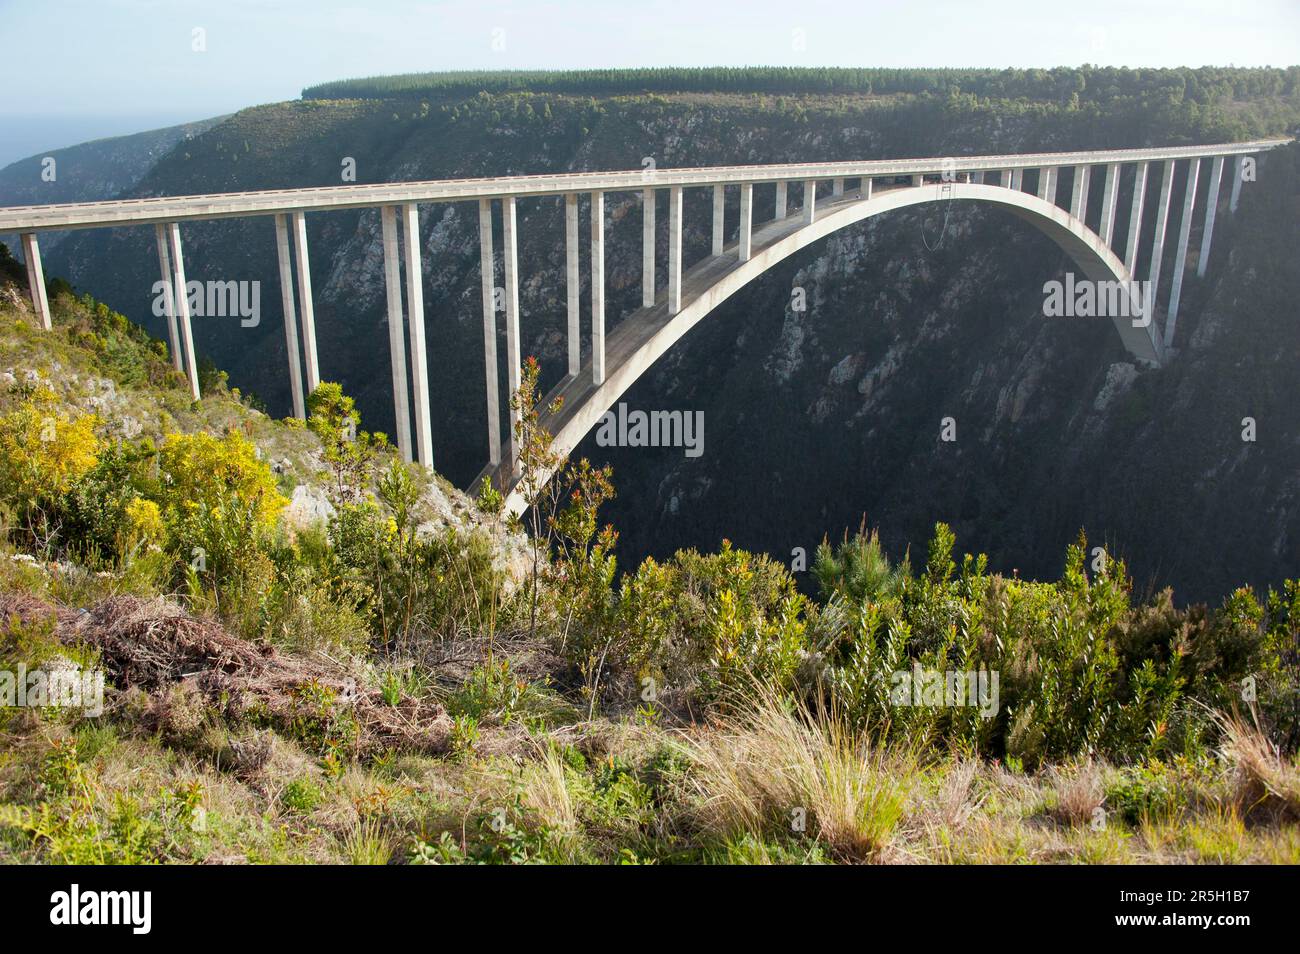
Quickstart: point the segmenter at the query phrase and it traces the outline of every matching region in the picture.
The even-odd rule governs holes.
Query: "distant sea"
[[[20,159],[93,140],[148,131],[206,118],[210,114],[196,115],[185,113],[155,113],[151,114],[34,116],[0,114],[0,168]]]

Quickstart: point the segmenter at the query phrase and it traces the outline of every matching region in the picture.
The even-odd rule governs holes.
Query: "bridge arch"
[[[1066,252],[1090,281],[1130,282],[1131,274],[1122,260],[1085,223],[1051,202],[1026,192],[994,185],[959,182],[900,187],[876,192],[868,198],[846,196],[837,201],[817,202],[817,217],[809,224],[796,213],[754,226],[751,258],[740,263],[735,243],[718,256],[706,257],[683,275],[682,306],[675,314],[669,314],[666,294],[659,293],[654,306],[635,310],[607,334],[605,380],[594,385],[589,362],[577,376],[569,375],[545,397],[544,407],[558,397],[564,400],[557,414],[543,414],[539,424],[553,436],[553,451],[567,457],[630,387],[663,355],[724,301],[791,255],[834,232],[880,214],[915,205],[941,201],[981,201],[1001,206],[1040,231]],[[1164,349],[1152,321],[1137,326],[1128,316],[1112,318],[1126,348],[1141,362],[1160,364]],[[526,506],[517,492],[509,460],[498,466],[485,468],[475,485],[488,478],[507,490],[507,509],[518,514]]]

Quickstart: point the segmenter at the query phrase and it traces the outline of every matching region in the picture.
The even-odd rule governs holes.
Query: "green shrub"
[[[495,545],[483,530],[465,533],[449,528],[430,535],[419,534],[416,507],[420,492],[407,467],[395,461],[379,482],[379,502],[346,503],[339,507],[327,530],[335,585],[349,590],[349,598],[366,615],[381,647],[413,649],[421,639],[483,634],[492,637],[504,606],[504,574],[497,565]]]
[[[827,601],[834,596],[859,604],[901,594],[911,577],[910,562],[906,555],[897,568],[892,566],[880,543],[878,533],[867,529],[865,526],[850,539],[846,533],[844,541],[837,547],[833,547],[825,540],[819,545],[812,571],[818,582],[821,598]]]
[[[1146,763],[1123,768],[1106,786],[1105,803],[1108,809],[1132,826],[1138,826],[1145,819],[1158,820],[1173,819],[1189,804],[1180,774],[1164,762],[1153,760]]]
[[[1065,570],[1059,583],[1040,583],[987,575],[985,558],[965,556],[959,566],[952,556],[953,536],[941,523],[930,546],[925,573],[915,578],[892,567],[872,536],[862,534],[837,548],[822,546],[817,567],[827,602],[809,624],[815,676],[836,705],[859,725],[869,725],[882,734],[944,739],[963,747],[1032,767],[1077,755],[1100,752],[1119,762],[1204,753],[1214,729],[1206,707],[1229,708],[1240,696],[1243,677],[1259,670],[1263,687],[1271,684],[1263,628],[1265,614],[1248,590],[1234,592],[1218,610],[1174,608],[1168,591],[1139,607],[1130,605],[1130,584],[1124,563],[1089,550],[1084,536],[1067,550]],[[928,672],[997,673],[999,681],[996,711],[985,719],[976,706],[893,705],[888,688],[894,674],[917,667]]]
[[[307,776],[301,776],[290,781],[281,793],[280,800],[285,809],[296,814],[307,815],[314,811],[320,804],[324,797],[322,791],[313,779]]]
[[[62,535],[84,565],[120,565],[129,558],[164,542],[164,526],[156,502],[141,496],[155,491],[147,472],[155,454],[152,442],[144,441],[139,444],[121,443],[104,447],[95,466],[77,479],[62,498],[59,514]]]
[[[372,467],[379,453],[389,445],[383,433],[370,433],[360,430],[360,418],[352,398],[345,395],[340,385],[333,382],[321,382],[307,399],[308,427],[322,442],[325,458],[331,469],[331,496],[336,504],[360,501],[370,482]]]
[[[518,677],[513,673],[508,659],[495,660],[491,658],[475,668],[470,676],[446,701],[446,708],[452,716],[469,716],[475,723],[489,716],[507,724],[524,701],[530,687],[527,681]]]
[[[790,689],[807,647],[807,614],[811,607],[784,566],[767,557],[738,550],[725,540],[719,553],[705,556],[693,550],[680,551],[665,565],[649,560],[621,586],[617,637],[606,662],[629,672],[656,679],[658,684],[707,704],[721,701],[757,680],[774,687]]]

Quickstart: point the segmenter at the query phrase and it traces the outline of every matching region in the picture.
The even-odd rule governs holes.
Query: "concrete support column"
[[[565,194],[567,328],[568,336],[568,374],[575,377],[581,372],[580,287],[579,264],[579,196],[575,193]],[[653,295],[653,197],[651,197],[650,210],[651,254],[651,265],[649,273],[650,294]]]
[[[860,182],[860,192],[863,199],[871,199],[873,192],[873,179],[870,177],[863,177]]]
[[[1170,299],[1164,329],[1164,343],[1167,348],[1172,346],[1181,296],[1181,287],[1184,275],[1199,176],[1200,159],[1189,159],[1188,172],[1173,275]]]
[[[320,382],[314,319],[314,310],[304,212],[294,212],[293,220],[294,255],[297,273],[297,283],[306,375],[306,391],[308,395],[314,392]]]
[[[508,196],[502,199],[504,307],[506,327],[508,392],[511,397],[509,447],[513,473],[519,474],[519,436],[516,430],[522,418],[522,409],[517,407],[514,398],[520,389],[522,361],[520,341],[520,318],[518,280],[517,223],[516,197]]]
[[[752,201],[753,187],[751,183],[741,184],[739,234],[738,243],[739,247],[738,258],[740,262],[748,261],[752,253]]]
[[[406,355],[406,339],[403,312],[400,258],[396,207],[385,206],[380,209],[381,227],[384,255],[385,285],[393,394],[398,448],[405,463],[413,461],[411,442]]]
[[[779,220],[784,218],[787,214],[788,182],[781,181],[776,183],[776,193],[774,218]]]
[[[833,197],[841,197],[844,193],[844,178],[834,178],[832,186],[832,193]]]
[[[725,201],[724,186],[719,184],[713,186],[712,199],[712,239],[711,254],[716,257],[723,253],[725,241]]]
[[[805,180],[803,184],[804,191],[803,202],[802,216],[804,224],[812,224],[815,220],[816,186],[817,184],[815,180]]]
[[[1237,209],[1243,180],[1243,174],[1244,162],[1247,157],[1243,156],[1235,156],[1233,159],[1233,178],[1229,204],[1229,213],[1235,213]]]
[[[1113,238],[1117,200],[1118,183],[1120,168],[1119,164],[1113,163],[1106,166],[1105,177],[1105,182],[1099,227],[1099,234],[1107,248],[1111,246]]]
[[[1198,278],[1204,277],[1208,263],[1211,247],[1211,243],[1221,185],[1225,157],[1219,156],[1213,159],[1207,199],[1207,207],[1200,252],[1198,259],[1197,274]]]
[[[168,326],[169,344],[173,366],[178,371],[183,371],[181,360],[181,347],[175,309],[175,303],[170,264],[167,248],[166,227],[160,223],[155,225],[155,237],[161,277],[164,286],[165,312]],[[31,256],[25,253],[29,260]]]
[[[674,315],[680,312],[682,304],[682,222],[683,215],[682,192],[681,186],[674,186],[670,188],[669,207],[668,301],[668,314]]]
[[[1148,276],[1152,284],[1150,297],[1153,302],[1158,293],[1158,284],[1162,267],[1163,252],[1167,231],[1174,166],[1173,160],[1165,160],[1163,165],[1152,251],[1152,258]]]
[[[1011,171],[1010,182],[1010,188],[1016,191],[1022,191],[1023,177],[1023,169],[1016,168]]]
[[[406,286],[410,344],[410,369],[414,402],[415,446],[418,461],[430,469],[434,466],[432,448],[430,403],[428,387],[427,358],[418,211],[416,203],[406,203],[403,208],[403,248],[405,260]]]
[[[1075,166],[1073,184],[1071,192],[1071,214],[1075,219],[1084,220],[1086,216],[1089,193],[1091,166]]]
[[[651,188],[643,189],[643,265],[642,288],[642,306],[646,308],[653,307],[655,298],[655,237],[656,225],[655,190]]]
[[[277,257],[282,297],[282,308],[288,358],[293,411],[296,418],[303,421],[306,417],[300,358],[300,352],[293,282],[293,272],[290,253],[288,215],[276,214],[275,219],[277,246]]]
[[[1055,203],[1056,185],[1056,178],[1057,170],[1053,167],[1046,167],[1039,170],[1038,197],[1050,203]]]
[[[591,197],[591,324],[593,379],[594,385],[602,385],[605,379],[605,319],[604,256],[604,201],[602,192],[592,192]]]
[[[924,175],[922,174],[911,176],[911,185],[914,187],[920,187],[924,185]]]
[[[1136,267],[1149,168],[1149,162],[1140,162],[1135,168],[1135,177],[1126,247],[1125,263],[1132,279],[1136,280]]]
[[[173,270],[172,283],[175,296],[176,312],[182,335],[182,343],[184,351],[184,362],[189,382],[192,399],[197,401],[200,397],[200,391],[194,349],[186,279],[184,269],[182,243],[178,223],[172,222],[167,225],[169,250]]]
[[[22,239],[24,256],[28,279],[31,300],[43,330],[52,330],[52,323],[40,255],[38,239],[35,233],[22,233]]]
[[[501,453],[499,391],[495,295],[494,241],[491,199],[479,198],[480,260],[485,372],[486,413],[490,464],[494,467],[501,463]]]
[[[1009,170],[1004,170],[998,173],[999,179],[999,185],[1005,188],[1010,188],[1012,184],[1012,179],[1013,173]]]

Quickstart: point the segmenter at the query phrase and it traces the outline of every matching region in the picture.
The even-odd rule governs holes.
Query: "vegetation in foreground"
[[[5,530],[0,557],[0,672],[75,670],[106,673],[103,711],[93,716],[69,707],[0,708],[0,858],[57,863],[211,862],[492,863],[555,862],[1300,862],[1300,580],[1262,594],[1241,588],[1216,607],[1177,607],[1168,591],[1136,600],[1123,564],[1079,536],[1054,583],[991,575],[979,555],[957,556],[951,531],[939,523],[921,564],[890,560],[867,528],[816,554],[816,599],[804,595],[785,566],[725,544],[716,553],[685,552],[618,573],[615,531],[598,523],[611,475],[576,462],[548,484],[538,476],[557,464],[536,419],[537,366],[527,365],[519,400],[529,518],[510,529],[497,494],[484,492],[472,527],[439,521],[430,500],[446,490],[396,460],[384,436],[363,432],[349,398],[327,383],[313,395],[307,424],[268,421],[210,370],[203,402],[189,403],[164,349],[107,309],[52,282],[56,331],[38,333],[12,284],[0,316],[0,494]],[[289,497],[310,483],[329,499],[317,520],[290,519]],[[984,673],[974,705],[925,675]],[[910,674],[915,692],[899,693],[899,673]]]

